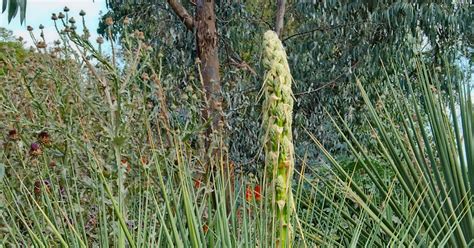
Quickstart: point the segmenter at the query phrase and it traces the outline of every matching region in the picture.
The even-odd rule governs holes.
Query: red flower
[[[254,192],[256,201],[260,201],[262,197],[261,194],[261,189],[260,185],[257,184],[254,188]]]
[[[252,199],[252,190],[250,186],[247,186],[246,191],[245,198],[247,202],[250,202]]]
[[[121,166],[124,167],[127,173],[130,172],[131,168],[130,164],[126,158],[122,158],[121,161]]]
[[[201,185],[201,180],[197,179],[194,179],[194,187],[197,189],[199,189]]]

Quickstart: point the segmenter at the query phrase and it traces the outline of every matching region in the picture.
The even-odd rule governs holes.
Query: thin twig
[[[346,73],[342,73],[339,75],[334,79],[313,90],[296,93],[294,93],[295,98],[297,96],[299,96],[309,94],[316,92],[332,84],[335,84],[336,82],[337,81],[345,75],[346,75]],[[359,63],[361,61],[358,61],[351,66],[351,70],[355,68]]]
[[[289,36],[282,39],[283,44],[284,43],[288,40],[296,37],[306,35],[317,31],[321,31],[322,32],[340,28],[351,25],[357,25],[363,22],[359,22],[357,23],[347,23],[333,26],[325,27],[319,27],[306,31],[299,33],[293,34]]]

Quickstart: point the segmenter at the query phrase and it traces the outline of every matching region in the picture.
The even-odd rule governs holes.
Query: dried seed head
[[[54,12],[51,17],[52,20],[55,21],[59,18],[57,16]]]
[[[109,26],[113,25],[114,22],[112,17],[107,17],[105,20],[106,25]]]
[[[32,30],[33,32],[33,27],[28,25],[27,27],[27,31],[31,32]]]
[[[87,13],[83,10],[82,9],[79,13],[80,16],[85,16],[86,14]]]
[[[66,18],[65,17],[65,15],[61,12],[59,12],[58,17],[60,19]]]
[[[68,12],[70,10],[66,5],[63,10],[64,12]]]
[[[34,187],[34,192],[37,196],[38,195],[41,193],[41,186],[42,182],[38,180],[36,182],[35,180]]]
[[[38,41],[36,45],[37,48],[42,49],[46,48],[47,46],[47,44],[43,41]]]
[[[57,164],[55,161],[51,161],[49,164],[49,167],[54,168],[58,165]]]
[[[48,132],[44,131],[41,131],[38,135],[38,140],[40,144],[45,145],[50,145],[51,143],[51,138]]]
[[[99,36],[96,40],[97,43],[99,44],[103,44],[104,42],[104,40],[102,36]]]
[[[144,33],[140,31],[139,30],[137,38],[141,40],[144,40],[145,38]]]
[[[46,191],[44,192],[50,192],[51,190],[51,184],[49,180],[36,180],[34,184],[34,192],[37,196],[40,195],[43,189]]]
[[[69,20],[69,23],[74,24],[77,22],[75,20],[74,17],[71,17]]]
[[[30,147],[30,149],[29,154],[34,157],[38,156],[42,154],[42,152],[40,144],[36,143],[32,143]]]
[[[54,43],[55,45],[59,46],[61,43],[61,41],[59,40],[55,40]]]
[[[144,37],[144,33],[138,30],[135,30],[134,33],[134,37],[136,37],[138,39],[142,40],[146,37]]]
[[[45,29],[44,28],[44,27],[41,23],[39,26],[40,31],[41,30]]]
[[[129,25],[130,21],[128,17],[127,16],[123,19],[123,23],[125,26]]]
[[[8,139],[12,141],[16,141],[19,140],[19,136],[17,130],[15,129],[11,129],[10,131],[9,129],[8,135]]]
[[[147,73],[143,73],[141,76],[142,80],[145,81],[149,80],[149,75]]]

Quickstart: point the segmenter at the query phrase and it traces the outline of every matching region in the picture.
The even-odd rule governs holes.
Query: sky
[[[17,15],[9,24],[8,22],[6,13],[0,14],[0,27],[4,27],[13,32],[14,36],[19,37],[19,36],[23,37],[27,47],[33,44],[29,34],[26,29],[27,25],[31,25],[34,29],[35,36],[39,39],[39,25],[42,24],[45,26],[44,32],[47,43],[51,43],[60,38],[59,37],[54,27],[53,22],[51,19],[51,14],[61,12],[66,5],[70,9],[69,16],[74,16],[77,22],[79,33],[82,33],[82,25],[80,25],[80,18],[79,14],[80,10],[84,10],[86,13],[85,19],[86,21],[86,25],[90,31],[91,35],[91,40],[95,40],[97,38],[97,34],[96,30],[98,25],[98,20],[100,16],[101,12],[106,13],[106,4],[105,0],[27,0],[27,7],[26,20],[21,26],[19,15]]]

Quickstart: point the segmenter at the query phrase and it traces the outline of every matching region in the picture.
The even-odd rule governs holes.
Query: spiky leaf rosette
[[[275,32],[271,31],[267,31],[264,35],[264,55],[263,64],[266,70],[263,88],[264,95],[263,112],[263,119],[265,162],[266,172],[270,179],[273,192],[272,205],[277,217],[279,231],[278,236],[278,246],[282,247],[286,247],[290,246],[292,234],[290,224],[291,198],[291,183],[292,171],[294,167],[294,150],[292,140],[292,120],[293,98],[291,87],[292,78],[290,72],[285,51],[281,42]]]

